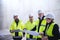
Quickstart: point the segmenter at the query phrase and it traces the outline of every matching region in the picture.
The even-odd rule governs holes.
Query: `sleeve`
[[[24,22],[21,22],[21,26],[22,30],[24,30],[25,26],[23,23]],[[23,31],[23,38],[25,35],[25,33]]]
[[[56,24],[55,24],[53,29],[53,33],[54,37],[58,38],[59,36],[59,26]]]
[[[28,20],[25,24],[25,29],[29,30],[28,29],[28,25],[27,27],[28,23]]]
[[[22,30],[25,28],[24,24],[22,23],[24,22],[21,22],[21,26]]]
[[[39,21],[40,20],[36,20],[35,23],[36,27],[38,25]]]
[[[9,31],[12,33],[11,31],[14,30],[14,22],[12,22],[10,26]]]

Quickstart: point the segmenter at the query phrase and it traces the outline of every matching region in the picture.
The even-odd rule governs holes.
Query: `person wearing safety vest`
[[[19,32],[19,30],[23,30],[24,28],[24,26],[21,20],[19,20],[18,15],[14,15],[13,19],[14,17],[14,20],[11,25],[10,28],[10,32],[13,37],[14,40],[21,40],[23,35],[23,33],[21,32]]]
[[[45,29],[46,24],[46,20],[44,14],[41,10],[38,10],[38,17],[39,15],[37,22],[36,20],[36,24],[37,28],[36,26],[36,31],[39,33],[43,32]],[[42,36],[40,34],[38,37],[37,35],[37,40],[41,40]]]
[[[29,19],[25,24],[26,30],[33,31],[37,30],[36,29],[35,23],[33,17],[33,15],[31,14],[29,15]],[[26,36],[27,40],[36,40],[36,36],[30,35],[31,34],[26,34]]]
[[[43,34],[46,36],[47,36],[48,40],[58,40],[59,36],[59,27],[54,21],[54,15],[50,13],[51,14],[47,14],[46,17],[46,22],[47,22],[45,30]]]

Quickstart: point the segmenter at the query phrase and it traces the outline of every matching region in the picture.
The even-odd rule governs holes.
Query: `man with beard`
[[[18,32],[19,30],[23,30],[24,28],[24,26],[21,20],[19,20],[18,15],[14,15],[13,19],[14,17],[14,20],[11,25],[10,28],[10,32],[12,35],[14,40],[21,40],[23,35],[23,33],[22,32]]]

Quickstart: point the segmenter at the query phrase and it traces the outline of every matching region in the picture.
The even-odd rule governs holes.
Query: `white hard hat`
[[[55,18],[54,14],[47,14],[46,17],[47,18],[55,19]]]
[[[33,16],[33,14],[29,14],[29,16]]]
[[[18,16],[19,19],[19,15],[16,13],[12,15],[14,16],[12,17],[17,16]]]
[[[38,14],[43,13],[45,13],[41,10],[38,10]]]

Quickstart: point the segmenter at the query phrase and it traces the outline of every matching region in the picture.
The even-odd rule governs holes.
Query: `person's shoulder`
[[[39,19],[38,19],[33,22],[38,23],[39,23]]]
[[[22,22],[22,20],[18,20],[21,22]]]
[[[15,23],[14,19],[12,22],[13,23]]]
[[[36,19],[35,22],[39,21],[39,19]]]
[[[27,24],[31,21],[28,20],[24,23]]]
[[[59,25],[55,23],[54,26],[58,26]]]
[[[44,20],[46,20],[46,17],[44,15]]]
[[[18,21],[20,22],[18,23],[23,24],[23,21],[21,20]]]
[[[58,27],[59,29],[59,25],[55,23],[54,26],[56,29]]]

